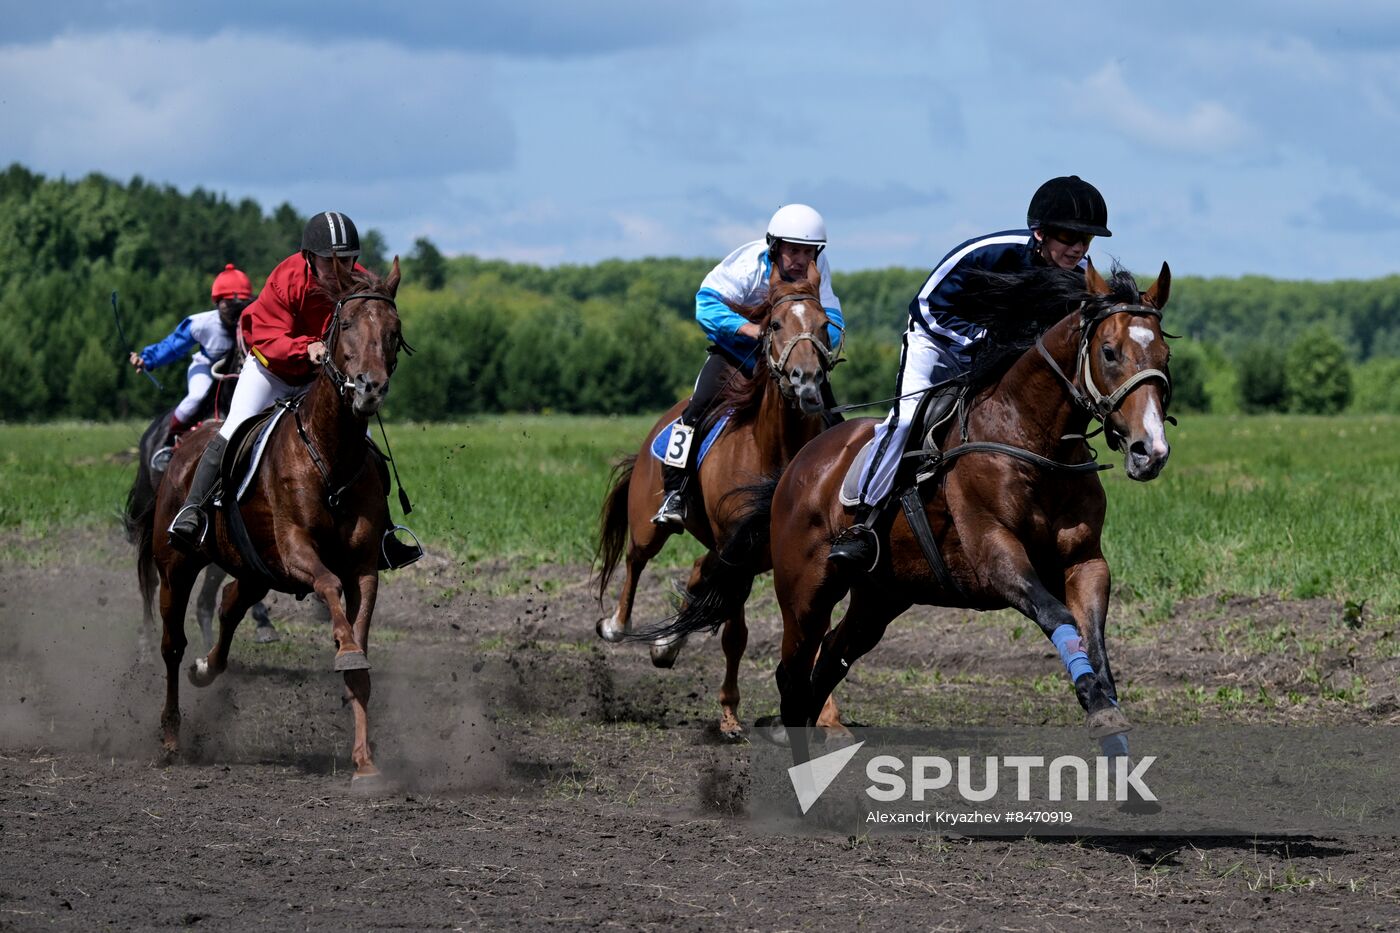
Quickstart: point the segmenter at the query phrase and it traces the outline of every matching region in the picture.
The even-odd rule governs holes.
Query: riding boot
[[[176,546],[188,551],[196,550],[202,542],[207,526],[208,519],[203,508],[219,476],[221,464],[227,441],[217,434],[208,444],[195,470],[190,489],[183,506],[169,527],[168,532]]]
[[[669,525],[679,528],[683,526],[686,512],[685,497],[684,493],[688,471],[684,468],[662,464],[663,480],[663,497],[660,507],[651,520],[654,525]]]
[[[872,571],[879,558],[879,543],[878,536],[871,525],[871,517],[874,510],[873,506],[859,506],[855,514],[853,524],[842,530],[835,538],[827,559],[849,566],[862,572]]]
[[[386,531],[382,539],[379,570],[398,570],[415,562],[424,556],[424,550],[411,531],[401,526],[396,526]],[[397,530],[405,530],[413,539],[413,543],[409,544],[399,540],[396,535]]]

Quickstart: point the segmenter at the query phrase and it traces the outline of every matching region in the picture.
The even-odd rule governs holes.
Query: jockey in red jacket
[[[270,274],[257,299],[245,310],[239,323],[248,352],[224,421],[216,437],[208,445],[195,472],[186,502],[168,530],[174,540],[192,549],[201,541],[207,519],[202,508],[216,480],[227,441],[241,424],[275,402],[294,395],[313,381],[328,352],[322,338],[336,306],[319,282],[335,275],[335,266],[360,255],[358,231],[350,218],[336,211],[314,215],[304,229],[301,251],[282,261]],[[417,560],[423,553],[420,547],[399,542],[392,532],[386,534],[381,555],[385,569],[396,569]],[[356,271],[368,271],[355,262]]]

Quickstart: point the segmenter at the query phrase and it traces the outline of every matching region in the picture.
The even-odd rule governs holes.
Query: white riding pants
[[[227,441],[241,423],[265,409],[276,401],[292,396],[306,387],[289,385],[264,367],[251,353],[246,358],[229,405],[229,409],[219,433]]]
[[[923,390],[958,376],[970,369],[971,357],[969,350],[943,338],[936,337],[912,321],[904,336],[896,395],[902,396],[883,422],[876,427],[874,438],[874,451],[867,463],[860,490],[860,504],[875,507],[889,494],[917,409],[923,398]]]
[[[214,382],[211,366],[206,362],[196,361],[191,363],[187,371],[187,394],[174,409],[174,417],[184,426],[190,425],[202,402]]]

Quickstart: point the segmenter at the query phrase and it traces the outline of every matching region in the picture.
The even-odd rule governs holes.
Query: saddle
[[[965,380],[953,380],[925,394],[916,408],[913,427],[907,435],[905,450],[901,452],[901,460],[937,461],[944,449],[942,445],[956,415],[966,431],[966,397],[969,386]],[[841,504],[849,507],[858,504],[861,480],[874,449],[873,437],[860,450],[845,475],[839,495]],[[902,493],[908,484],[905,468],[902,464],[895,480],[893,499]],[[925,481],[935,475],[935,471],[926,473],[921,470],[914,478],[914,485]]]

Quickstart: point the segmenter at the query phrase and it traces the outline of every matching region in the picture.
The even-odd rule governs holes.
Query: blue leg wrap
[[[1102,756],[1111,758],[1129,755],[1127,735],[1123,733],[1102,737],[1099,741]]]
[[[1081,644],[1081,638],[1075,626],[1068,624],[1062,624],[1056,628],[1051,637],[1053,643],[1059,652],[1072,681],[1077,681],[1081,675],[1095,673]]]

